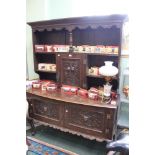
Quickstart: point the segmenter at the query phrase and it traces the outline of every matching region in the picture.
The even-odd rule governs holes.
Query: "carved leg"
[[[31,131],[33,137],[36,133],[36,132],[33,119],[28,118],[28,121],[31,127],[32,133]]]

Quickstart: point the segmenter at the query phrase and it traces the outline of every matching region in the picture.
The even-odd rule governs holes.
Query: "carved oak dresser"
[[[84,89],[88,89],[92,87],[102,87],[105,82],[102,76],[89,74],[89,69],[92,67],[100,67],[104,65],[104,61],[113,61],[115,66],[119,68],[120,72],[120,57],[122,45],[122,34],[123,24],[127,19],[127,15],[112,15],[108,16],[81,17],[58,19],[43,21],[32,22],[28,23],[32,29],[34,68],[35,72],[39,75],[39,79],[52,80],[60,85],[64,84],[79,87]],[[86,98],[85,99],[75,95],[68,96],[59,92],[49,93],[45,91],[35,90],[29,90],[27,93],[27,100],[29,104],[29,115],[32,120],[37,120],[44,124],[60,130],[85,137],[85,138],[94,139],[101,141],[108,139],[112,139],[116,131],[117,119],[117,115],[119,107],[119,96],[115,105],[101,103],[100,99],[97,101]],[[74,47],[83,46],[83,45],[96,46],[104,45],[106,47],[118,47],[118,53],[106,53],[84,52],[77,52]],[[35,45],[69,45],[69,52],[35,52]],[[56,71],[39,70],[38,67],[39,63],[56,64]],[[118,91],[119,81],[119,74],[112,82],[112,90]]]

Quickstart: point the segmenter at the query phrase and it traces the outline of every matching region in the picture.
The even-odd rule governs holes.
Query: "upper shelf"
[[[32,28],[32,30],[33,32],[38,31],[43,31],[45,30],[50,31],[53,29],[60,30],[65,28],[66,29],[69,31],[71,31],[75,29],[76,28],[84,29],[88,27],[95,29],[100,26],[104,28],[112,28],[110,27],[115,26],[120,29],[123,23],[124,22],[128,20],[128,16],[127,15],[123,15],[113,14],[115,15],[103,16],[92,16],[82,17],[66,18],[60,19],[48,20],[42,21],[30,22],[26,23],[29,24]]]
[[[33,53],[40,54],[56,54],[56,52],[35,52]]]
[[[83,53],[81,54],[91,55],[95,55],[106,56],[110,56],[117,57],[120,55],[116,54],[111,54],[97,53],[92,53],[82,52],[84,53],[80,52],[72,52],[78,54],[79,54]],[[68,52],[35,52],[33,53],[40,54],[46,54],[44,55],[49,54],[55,54],[60,53],[58,54],[63,53],[70,53]]]
[[[49,73],[56,73],[56,71],[52,71],[42,70],[38,70],[37,68],[36,72],[40,72]]]

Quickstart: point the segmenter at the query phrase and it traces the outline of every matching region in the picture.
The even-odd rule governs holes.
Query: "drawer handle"
[[[67,70],[70,70],[72,68],[68,67],[67,66]]]
[[[65,112],[68,113],[68,109],[67,108]]]
[[[111,119],[111,115],[109,114],[107,114],[107,119]]]
[[[106,129],[105,132],[106,134],[109,133],[109,129]]]
[[[83,116],[85,122],[86,121],[87,121],[89,117],[87,116]]]
[[[56,55],[59,57],[60,55],[61,54]]]
[[[71,53],[70,55],[69,53],[69,57],[72,57]]]
[[[74,71],[75,67],[71,67],[71,70]]]
[[[47,111],[47,107],[44,107],[44,111]]]

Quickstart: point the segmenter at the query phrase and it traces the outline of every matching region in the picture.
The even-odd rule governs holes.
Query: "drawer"
[[[62,111],[61,113],[62,109],[61,104],[53,102],[52,100],[44,100],[37,98],[39,99],[34,98],[36,99],[31,99],[29,111],[30,117],[31,117],[40,121],[41,121],[51,124],[60,125],[61,123]]]
[[[96,136],[103,136],[105,127],[105,113],[103,109],[99,108],[86,106],[77,105],[73,105],[67,106],[66,104],[65,109],[65,127],[69,128],[76,131],[84,133],[89,134]]]

